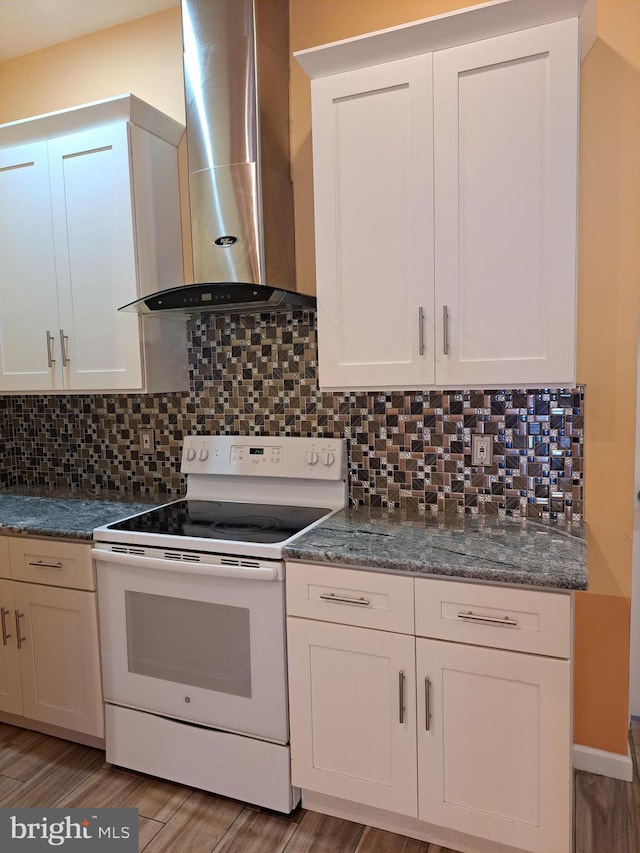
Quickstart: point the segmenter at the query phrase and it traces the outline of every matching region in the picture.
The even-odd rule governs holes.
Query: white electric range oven
[[[185,438],[181,469],[187,476],[186,498],[94,530],[93,556],[97,567],[106,733],[106,757],[109,762],[284,812],[293,810],[300,793],[291,787],[287,703],[283,546],[346,505],[346,454],[343,440],[281,437],[193,436]]]

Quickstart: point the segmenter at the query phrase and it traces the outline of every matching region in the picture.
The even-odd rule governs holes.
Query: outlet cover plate
[[[493,438],[491,435],[477,434],[472,434],[472,440],[471,465],[491,465],[493,460]]]
[[[152,428],[142,428],[139,433],[139,441],[140,451],[142,455],[153,455],[155,452],[155,430]]]

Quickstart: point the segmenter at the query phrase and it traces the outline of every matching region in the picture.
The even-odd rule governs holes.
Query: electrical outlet
[[[141,429],[139,435],[140,450],[142,454],[150,455],[155,453],[155,430],[151,428],[146,429]]]
[[[472,434],[471,441],[472,446],[471,461],[471,465],[491,465],[493,458],[493,439],[491,435],[477,434]]]

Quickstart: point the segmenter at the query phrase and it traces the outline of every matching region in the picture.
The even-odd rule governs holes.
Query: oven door
[[[98,550],[93,551],[97,566],[103,684],[105,701],[195,723],[283,743],[288,742],[284,624],[284,585],[279,571],[266,572],[272,580],[257,579],[222,565],[192,566]]]

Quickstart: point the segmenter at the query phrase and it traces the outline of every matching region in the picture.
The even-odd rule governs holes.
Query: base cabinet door
[[[415,706],[414,674],[415,670],[414,637],[405,635],[289,617],[288,628],[292,766],[292,781],[295,786],[415,817],[417,813],[416,793]]]
[[[565,853],[571,849],[572,804],[571,794],[570,661],[420,638],[416,640],[417,692],[425,697],[418,704],[418,819],[535,853]]]
[[[23,713],[25,717],[102,738],[104,732],[97,621],[96,593],[20,582],[12,582],[17,616],[16,629],[22,679]]]
[[[0,711],[21,715],[23,712],[20,664],[16,641],[15,620],[15,611],[12,581],[0,579],[0,622],[2,639],[0,646]]]

